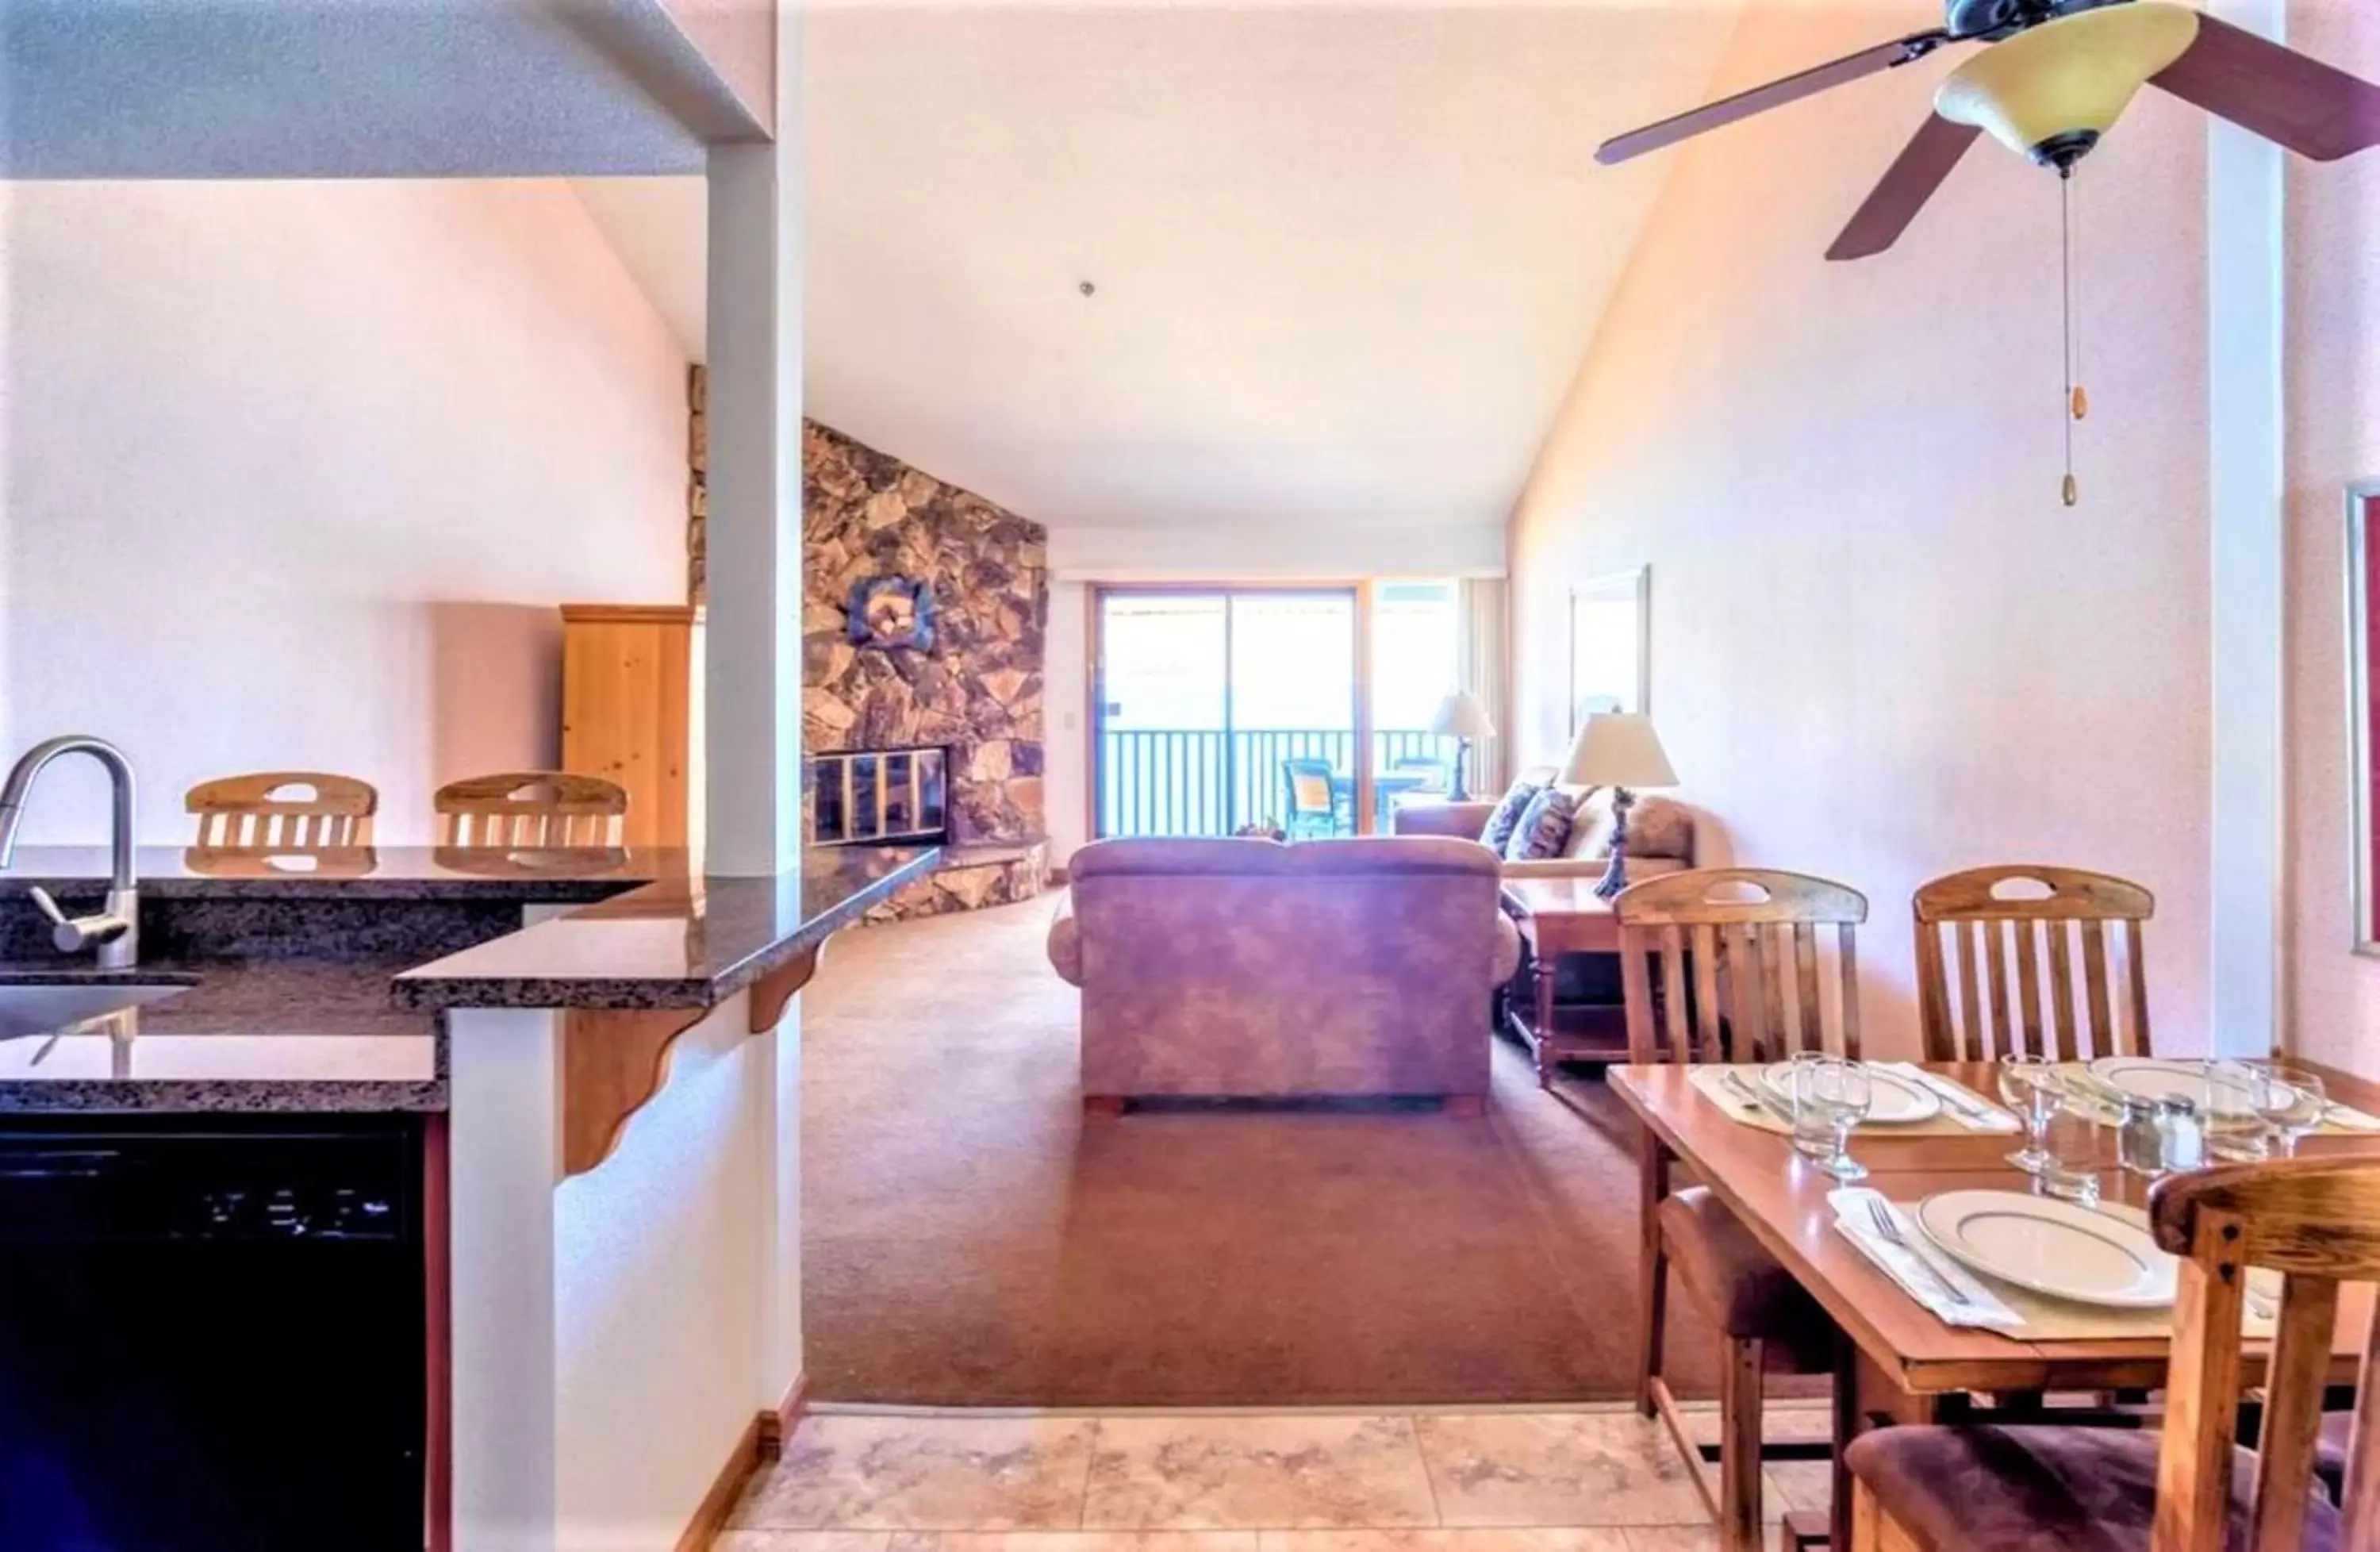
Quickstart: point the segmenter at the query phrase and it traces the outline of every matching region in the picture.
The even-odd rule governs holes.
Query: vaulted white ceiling
[[[1740,6],[1592,0],[1562,6],[823,8],[806,19],[806,410],[853,435],[1057,527],[1302,524],[1411,528],[1501,524],[1658,191],[1664,158],[1609,170],[1591,161],[1598,139],[1701,97]]]

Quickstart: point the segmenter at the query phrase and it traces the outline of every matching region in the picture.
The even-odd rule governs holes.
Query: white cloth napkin
[[[1974,1095],[1961,1085],[1926,1071],[1912,1062],[1896,1061],[1876,1064],[1934,1093],[1941,1099],[1945,1115],[1969,1131],[2015,1134],[2022,1129],[2017,1118]]]
[[[2380,1118],[2338,1102],[2331,1102],[2323,1116],[2324,1124],[2362,1132],[2380,1132]]]
[[[1922,1306],[1950,1326],[2017,1330],[2025,1327],[2024,1319],[1968,1271],[1927,1243],[1924,1231],[1908,1214],[1871,1187],[1844,1187],[1829,1194],[1828,1199],[1836,1213],[1835,1228]],[[1899,1227],[1905,1244],[1897,1245],[1876,1231],[1868,1203],[1882,1202]],[[1963,1301],[1950,1297],[1945,1291],[1944,1280],[1965,1296]],[[1938,1278],[1927,1275],[1927,1267],[1939,1274]]]

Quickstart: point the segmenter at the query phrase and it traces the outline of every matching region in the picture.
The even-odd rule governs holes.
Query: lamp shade
[[[1563,785],[1642,788],[1675,786],[1678,781],[1648,717],[1641,713],[1591,713],[1582,725],[1559,779]]]
[[[1496,730],[1483,705],[1475,696],[1466,690],[1450,693],[1441,700],[1433,717],[1429,731],[1435,734],[1474,740],[1494,737]]]

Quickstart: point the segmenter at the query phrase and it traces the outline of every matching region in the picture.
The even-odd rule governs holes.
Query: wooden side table
[[[1626,1060],[1625,1014],[1606,1007],[1561,1009],[1555,1001],[1556,965],[1561,954],[1586,952],[1618,953],[1620,946],[1619,928],[1609,901],[1595,893],[1596,878],[1547,879],[1508,879],[1502,886],[1503,901],[1530,950],[1533,964],[1531,1006],[1525,1012],[1515,997],[1508,1012],[1508,1025],[1531,1046],[1540,1087],[1549,1087],[1554,1063],[1566,1060]]]

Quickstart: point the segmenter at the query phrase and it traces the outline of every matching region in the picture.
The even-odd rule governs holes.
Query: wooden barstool
[[[611,781],[573,772],[501,772],[455,782],[439,788],[432,804],[439,819],[439,846],[453,848],[545,849],[619,847],[629,801],[625,788]]]
[[[1849,887],[1800,874],[1747,868],[1711,868],[1662,876],[1633,885],[1616,897],[1631,1062],[1774,1061],[1803,1050],[1828,1050],[1854,1061],[1860,1056],[1854,933],[1868,913],[1865,898]],[[1647,1129],[1640,1137],[1642,1258],[1639,1400],[1642,1411],[1665,1420],[1718,1525],[1725,1552],[1756,1552],[1761,1533],[1764,1375],[1824,1375],[1835,1369],[1835,1325],[1798,1282],[1706,1186],[1670,1191],[1670,1154]],[[1719,1478],[1715,1485],[1662,1375],[1668,1273],[1672,1264],[1721,1339]],[[1820,929],[1830,928],[1839,982],[1830,1033],[1820,973]]]
[[[2149,890],[2120,878],[2071,868],[2029,865],[2000,865],[1961,871],[1926,882],[1912,900],[1925,1049],[1927,1061],[1988,1061],[2023,1053],[2064,1061],[2152,1054],[2142,932],[2155,907]],[[1958,978],[1955,1008],[1949,971],[1954,963]]]
[[[276,771],[237,775],[203,782],[187,790],[184,807],[199,819],[195,847],[209,851],[265,851],[305,852],[369,846],[379,797],[372,784],[348,776],[315,771]]]

